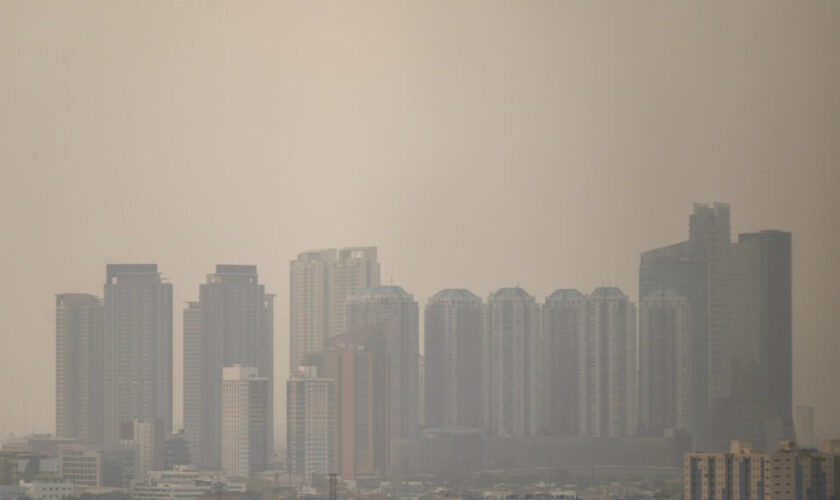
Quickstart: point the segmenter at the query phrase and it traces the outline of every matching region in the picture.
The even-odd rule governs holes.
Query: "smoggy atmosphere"
[[[419,303],[420,352],[423,348],[424,308],[428,298],[445,288],[466,288],[483,299],[503,287],[521,287],[540,302],[560,287],[588,294],[601,285],[618,287],[638,306],[640,253],[687,240],[694,202],[730,204],[731,237],[775,228],[792,234],[792,327],[793,405],[814,406],[816,435],[840,437],[840,292],[839,223],[840,204],[840,4],[827,2],[668,3],[558,2],[1,2],[0,14],[0,438],[56,431],[56,293],[87,293],[102,297],[107,264],[153,263],[172,288],[173,429],[183,426],[183,309],[219,264],[257,265],[259,280],[274,297],[274,437],[279,446],[286,440],[286,379],[289,372],[290,262],[309,249],[377,246],[381,283],[399,285]]]

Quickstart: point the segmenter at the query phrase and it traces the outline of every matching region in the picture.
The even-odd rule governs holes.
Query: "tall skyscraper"
[[[539,322],[539,307],[532,296],[519,287],[513,288],[503,288],[490,295],[487,302],[485,324],[485,385],[486,389],[485,410],[485,422],[490,434],[503,437],[509,436],[518,437],[535,435],[541,430],[542,392],[542,331]]]
[[[107,268],[104,290],[104,438],[106,443],[118,443],[121,424],[141,420],[161,418],[167,432],[171,429],[172,417],[172,285],[163,281],[156,264],[110,264]]]
[[[724,435],[728,434],[741,439],[749,437],[765,447],[779,439],[793,439],[792,402],[792,340],[791,317],[791,233],[778,231],[762,231],[757,233],[740,234],[738,242],[731,246],[730,286],[732,334],[730,338],[731,384],[728,427],[726,419],[722,419]],[[751,434],[747,436],[740,435],[741,429]]]
[[[289,472],[301,476],[306,484],[310,484],[314,474],[326,475],[335,470],[333,447],[335,440],[334,434],[335,428],[335,380],[330,378],[319,378],[315,367],[310,368],[287,381],[287,461]]]
[[[689,425],[690,409],[690,313],[687,299],[671,290],[650,293],[641,299],[639,309],[639,414],[641,432],[648,435],[661,436],[667,428],[687,430]]]
[[[302,253],[290,265],[290,370],[294,371],[309,353],[322,351],[327,339],[344,331],[344,309],[346,298],[361,289],[380,285],[380,272],[376,247],[349,247],[338,249],[314,250]]]
[[[256,265],[216,265],[216,273],[208,275],[206,283],[199,286],[199,304],[189,303],[184,312],[184,421],[196,465],[216,469],[221,466],[222,367],[238,364],[256,367],[259,377],[265,378],[269,387],[267,412],[269,454],[271,450],[273,430],[273,357],[273,295],[265,293],[264,285],[259,284]]]
[[[425,308],[425,365],[423,370],[425,377],[425,427],[461,426],[483,427],[483,357],[482,353],[483,337],[483,306],[480,298],[467,290],[459,289],[447,289],[439,292],[429,299]]]
[[[728,365],[727,340],[728,325],[728,248],[730,240],[730,212],[728,204],[716,203],[711,206],[696,203],[689,221],[689,240],[642,253],[639,272],[639,296],[644,297],[656,291],[672,290],[688,300],[690,318],[691,412],[689,431],[700,441],[710,438],[712,429],[712,400],[726,396],[729,384],[728,367],[723,371],[722,365]]]
[[[74,438],[86,444],[101,444],[103,440],[103,418],[104,414],[103,387],[104,380],[103,365],[103,352],[102,309],[100,300],[96,296],[85,294],[61,294],[56,296],[56,433],[57,437]]]
[[[587,317],[584,334],[579,337],[581,357],[580,384],[580,435],[587,437],[616,437],[632,435],[636,433],[636,320],[635,307],[619,289],[614,287],[598,287],[586,300],[586,311]]]
[[[345,327],[353,330],[378,325],[383,329],[383,339],[387,350],[389,381],[389,429],[391,438],[412,438],[418,429],[419,421],[418,404],[419,400],[418,365],[419,343],[418,306],[411,295],[398,286],[378,286],[359,290],[346,300],[346,310]]]
[[[548,435],[577,436],[579,432],[580,409],[579,404],[580,381],[579,338],[585,327],[586,315],[586,299],[578,290],[560,289],[548,296],[542,309],[543,331],[543,352],[545,357],[544,374],[545,409],[544,430]]]
[[[233,478],[248,478],[265,469],[268,462],[270,446],[268,433],[269,425],[269,381],[264,377],[260,377],[258,367],[235,365],[223,368],[222,415],[222,468],[226,475]]]

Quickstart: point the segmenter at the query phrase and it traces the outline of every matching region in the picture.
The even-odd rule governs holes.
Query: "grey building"
[[[118,443],[120,426],[136,419],[143,420],[161,418],[166,430],[171,429],[172,415],[172,285],[164,282],[155,264],[112,264],[107,266],[104,294],[104,439],[106,443]]]
[[[194,460],[198,466],[217,469],[221,466],[222,404],[222,367],[238,364],[256,367],[259,376],[268,382],[269,396],[266,434],[270,453],[273,433],[273,295],[265,293],[264,285],[259,283],[256,265],[216,265],[216,273],[208,275],[206,283],[200,285],[198,304],[190,303],[184,311],[184,422]]]
[[[729,411],[719,416],[719,438],[750,439],[757,444],[770,445],[779,439],[793,439],[792,398],[791,253],[791,233],[779,231],[760,231],[762,232],[740,234],[738,242],[731,246],[731,333],[730,354],[732,375],[730,401],[725,408]]]
[[[103,385],[104,381],[103,364],[103,350],[102,307],[99,298],[93,295],[72,293],[56,295],[56,436],[64,438],[74,438],[85,444],[101,444],[103,440],[103,418],[104,414]]]
[[[691,396],[690,391],[690,313],[687,299],[670,290],[652,293],[641,298],[639,308],[639,409],[640,431],[644,434],[661,437],[667,428],[687,430],[689,425]]]
[[[545,407],[544,432],[549,435],[566,436],[577,436],[579,432],[580,402],[579,398],[580,388],[579,337],[585,326],[586,314],[586,298],[577,290],[559,289],[547,297],[542,310],[543,332],[543,353],[545,357],[544,374]]]
[[[672,290],[687,299],[690,313],[690,363],[691,415],[689,430],[694,437],[701,440],[710,436],[712,428],[712,400],[727,396],[729,383],[727,346],[728,318],[728,255],[730,240],[730,210],[728,204],[716,203],[711,206],[696,203],[689,220],[689,240],[641,253],[639,273],[639,298],[657,291]]]
[[[501,437],[513,437],[534,436],[540,432],[542,407],[542,331],[540,326],[539,307],[532,296],[519,287],[501,289],[489,296],[486,309],[484,353],[485,379],[485,424],[490,434]]]
[[[419,372],[418,367],[419,345],[418,305],[411,295],[399,286],[378,286],[360,290],[347,298],[345,308],[345,326],[349,329],[362,329],[375,324],[382,328],[388,359],[390,434],[392,438],[409,438],[416,434],[419,424]]]
[[[598,287],[586,299],[586,319],[583,331],[579,338],[580,365],[579,380],[580,436],[585,437],[619,437],[633,435],[637,432],[636,313],[635,306],[622,291],[614,287]]]
[[[483,427],[483,358],[482,354],[483,332],[483,307],[481,298],[466,290],[460,289],[445,289],[430,298],[425,306],[424,336],[425,350],[423,371],[425,396],[425,426],[431,428],[456,426]]]

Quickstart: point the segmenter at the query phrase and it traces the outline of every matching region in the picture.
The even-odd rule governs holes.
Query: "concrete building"
[[[686,241],[644,252],[641,256],[639,272],[639,297],[644,297],[658,290],[672,290],[687,299],[690,313],[691,401],[690,433],[698,440],[708,439],[712,431],[711,411],[712,398],[728,396],[729,373],[727,348],[728,292],[728,246],[730,242],[730,212],[728,204],[716,203],[711,206],[695,203],[694,210],[689,219],[689,237]]]
[[[56,436],[76,439],[82,443],[99,444],[103,442],[104,390],[102,308],[99,298],[86,294],[58,294],[56,298]]]
[[[223,368],[222,407],[222,469],[231,478],[248,478],[265,469],[268,464],[270,444],[268,440],[270,433],[269,428],[272,424],[269,420],[269,383],[267,379],[259,376],[258,367],[235,365]]]
[[[118,443],[120,426],[136,419],[162,419],[167,432],[171,429],[172,415],[172,285],[164,282],[155,264],[108,264],[104,292],[104,439],[106,443]]]
[[[586,313],[586,299],[578,290],[558,289],[547,298],[542,309],[544,368],[544,422],[543,429],[545,434],[557,436],[577,436],[579,432],[580,404],[579,396],[580,388],[579,338],[585,327]]]
[[[490,434],[501,437],[508,436],[519,437],[536,435],[541,430],[542,366],[542,332],[540,324],[539,307],[532,296],[519,287],[513,288],[503,288],[490,295],[487,301],[485,324],[484,384],[485,388],[485,424]]]
[[[391,438],[409,438],[415,436],[419,425],[419,373],[418,366],[419,344],[418,306],[411,295],[398,286],[379,286],[360,290],[346,299],[346,327],[353,330],[377,326],[382,328],[382,336],[376,339],[382,342],[387,353],[389,381],[388,387],[389,419],[389,430]]]
[[[147,472],[162,469],[164,465],[165,452],[164,447],[164,430],[162,420],[158,419],[144,421],[136,420],[134,423],[134,432],[133,441],[137,448],[139,455],[138,468],[137,472],[138,478],[144,478]]]
[[[716,433],[719,440],[731,436],[737,439],[749,439],[760,445],[767,446],[781,439],[792,439],[794,435],[792,409],[791,233],[778,231],[762,231],[757,233],[741,234],[737,243],[732,244],[730,251],[731,336],[730,341],[731,380],[729,400],[716,419]]]
[[[135,446],[127,444],[113,444],[104,446],[90,447],[83,445],[65,445],[60,448],[58,460],[59,461],[58,474],[64,480],[80,487],[101,487],[128,488],[131,482],[137,479],[137,466],[139,459],[139,453]]]
[[[310,367],[303,372],[299,372],[298,376],[287,381],[287,465],[290,473],[300,475],[306,484],[311,484],[314,475],[325,477],[335,470],[333,445],[335,441],[335,380],[328,378],[318,378],[316,368]]]
[[[20,483],[20,487],[26,491],[26,496],[33,500],[63,500],[70,497],[75,497],[77,488],[73,483],[65,481],[55,480],[33,480]]]
[[[77,486],[97,487],[101,485],[101,458],[99,452],[82,445],[64,445],[59,451],[59,476],[63,479]]]
[[[580,388],[580,435],[584,437],[617,437],[634,435],[637,430],[636,314],[635,305],[616,287],[601,287],[596,289],[586,299],[586,315],[585,330],[579,338],[580,366],[579,378]]]
[[[668,427],[688,431],[690,421],[691,388],[690,383],[690,313],[687,299],[672,290],[650,293],[641,299],[639,309],[639,408],[640,432],[647,435],[661,436]]]
[[[483,427],[483,358],[482,354],[483,336],[483,306],[480,298],[467,290],[459,289],[447,289],[439,292],[429,299],[425,308],[424,362],[425,418],[425,426],[431,428],[455,426]]]
[[[390,463],[390,394],[388,390],[390,365],[385,338],[385,330],[381,323],[339,334],[331,339],[323,355],[323,376],[335,380],[336,384],[334,408],[336,416],[333,447],[335,460],[334,471],[346,480],[353,480],[359,475],[386,474]]]
[[[351,247],[350,248],[315,250],[301,253],[290,264],[290,369],[293,370],[303,362],[307,354],[322,351],[327,339],[345,331],[344,307],[346,298],[362,288],[374,287],[380,285],[380,267],[377,261],[377,247]]]
[[[745,442],[732,441],[729,453],[689,453],[685,455],[685,500],[829,500],[837,498],[837,476],[840,471],[840,456],[830,442],[825,443],[822,452],[806,449],[798,449],[792,441],[781,440],[777,452],[765,452]]]
[[[273,422],[273,295],[266,293],[264,285],[259,283],[256,265],[216,265],[215,273],[207,275],[207,282],[199,286],[199,304],[190,303],[184,311],[185,330],[184,339],[184,424],[196,464],[209,469],[221,468],[222,368],[236,364],[256,367],[260,376],[268,382],[267,422]],[[268,427],[268,456],[272,456],[273,424]]]

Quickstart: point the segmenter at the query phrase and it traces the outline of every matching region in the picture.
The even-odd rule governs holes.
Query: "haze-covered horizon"
[[[276,430],[283,430],[282,390],[288,363],[289,260],[307,249],[364,245],[378,246],[383,281],[401,285],[421,304],[442,288],[467,288],[485,299],[489,291],[518,284],[541,301],[556,288],[577,288],[586,294],[598,285],[614,284],[637,302],[639,253],[686,239],[692,202],[728,202],[732,208],[732,234],[779,228],[793,233],[794,403],[816,406],[817,432],[840,434],[840,398],[832,383],[840,377],[838,230],[840,138],[840,5],[826,3],[661,4],[443,2],[291,3],[56,3],[7,1],[0,4],[0,215],[2,233],[0,303],[0,435],[55,431],[55,293],[102,293],[106,263],[155,263],[174,288],[174,423],[181,425],[182,308],[217,264],[254,264],[275,302]]]

